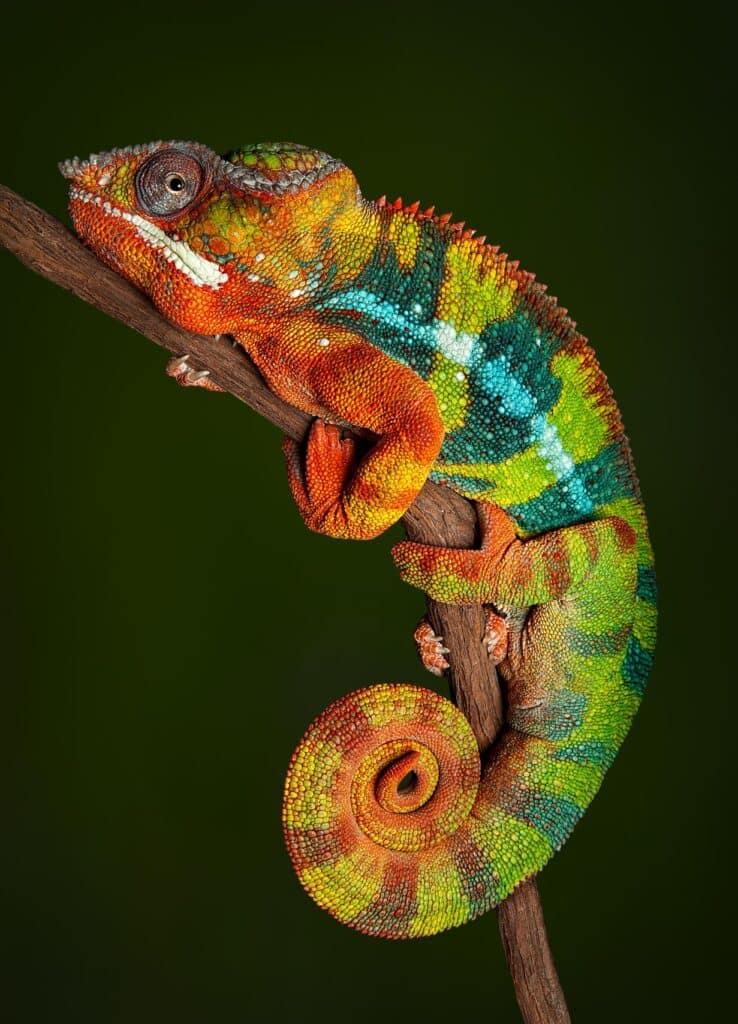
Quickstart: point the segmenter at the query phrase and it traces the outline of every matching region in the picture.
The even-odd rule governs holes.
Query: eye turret
[[[165,217],[181,212],[197,198],[206,182],[207,175],[202,165],[194,156],[176,149],[158,150],[143,162],[136,173],[135,182],[136,196],[143,210],[152,216]]]

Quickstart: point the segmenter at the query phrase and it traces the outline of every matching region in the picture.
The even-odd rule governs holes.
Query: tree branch
[[[295,439],[303,438],[311,418],[274,396],[241,348],[235,347],[225,338],[215,339],[182,331],[163,319],[144,295],[98,261],[69,231],[48,214],[0,184],[0,242],[25,265],[178,356],[188,354],[190,365],[210,371],[211,379]],[[536,882],[532,878],[519,886],[497,911],[503,944],[521,1012],[526,1024],[571,1024],[548,942]],[[482,642],[485,615],[481,606],[451,606],[428,600],[428,616],[432,626],[451,650],[449,680],[453,697],[471,723],[482,753],[490,747],[504,722],[503,701],[495,669]],[[477,526],[474,505],[448,489],[428,483],[402,520],[409,538],[422,543],[453,547],[469,547],[477,544]]]

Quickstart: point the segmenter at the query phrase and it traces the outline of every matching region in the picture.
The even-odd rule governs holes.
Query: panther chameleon
[[[365,688],[338,700],[313,723],[292,758],[285,789],[282,825],[299,880],[316,901],[341,921],[368,934],[395,938],[428,935],[465,922],[497,904],[562,846],[599,787],[637,711],[652,661],[656,619],[654,567],[643,504],[618,409],[591,347],[542,284],[470,230],[417,205],[364,200],[353,174],[343,163],[317,150],[293,144],[250,144],[221,157],[197,142],[157,142],[66,161],[59,167],[70,182],[70,211],[77,233],[99,258],[149,295],[166,319],[200,334],[229,334],[244,347],[274,393],[315,417],[304,448],[284,441],[289,482],[301,516],[311,529],[338,538],[371,539],[401,518],[428,478],[474,500],[483,529],[480,549],[461,551],[401,542],[392,551],[402,578],[443,603],[483,603],[488,609],[487,645],[506,687],[506,727],[481,766],[474,738],[464,716],[451,703],[425,688],[391,684]],[[416,634],[425,666],[440,674],[448,667],[442,640],[424,623]],[[341,432],[346,423],[369,429],[378,438],[365,455]],[[181,383],[215,386],[180,358],[169,369]]]

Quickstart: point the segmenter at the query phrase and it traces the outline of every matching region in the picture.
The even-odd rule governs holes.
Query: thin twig
[[[295,439],[303,438],[311,418],[274,396],[244,352],[224,338],[215,339],[182,331],[162,318],[145,296],[101,263],[57,220],[0,184],[0,243],[30,268],[178,356],[188,354],[191,366],[210,371],[211,379]],[[569,1024],[570,1019],[549,946],[536,882],[533,878],[521,884],[498,910],[503,945],[525,1024]],[[484,614],[480,606],[454,606],[428,601],[429,622],[451,650],[449,680],[453,697],[470,721],[482,753],[490,747],[503,723],[503,702],[496,672],[483,644]],[[422,543],[461,548],[473,546],[477,541],[474,505],[452,491],[427,483],[403,520],[409,538]]]

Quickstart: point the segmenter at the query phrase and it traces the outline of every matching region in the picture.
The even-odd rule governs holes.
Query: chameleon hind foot
[[[450,651],[443,643],[443,638],[435,633],[427,620],[423,618],[416,628],[413,635],[421,662],[425,669],[436,676],[441,676],[451,666],[445,656]]]
[[[491,608],[487,613],[485,631],[482,638],[487,650],[495,665],[497,665],[506,658],[508,645],[508,630],[506,617]]]
[[[179,385],[186,387],[200,387],[213,392],[222,392],[224,389],[210,379],[210,370],[195,371],[189,364],[189,353],[183,356],[171,358],[167,364],[166,369],[166,374],[176,380]]]
[[[419,657],[424,668],[435,676],[442,676],[451,665],[445,656],[451,652],[444,644],[443,637],[436,634],[427,620],[422,619],[413,634]],[[496,666],[507,657],[508,633],[506,618],[497,611],[490,609],[487,614],[482,641],[485,645],[488,654]]]

